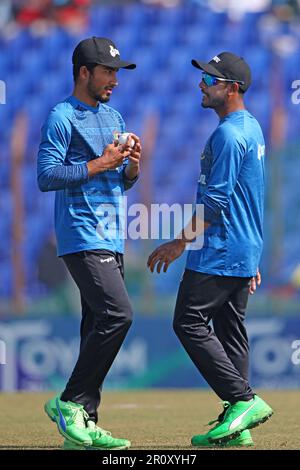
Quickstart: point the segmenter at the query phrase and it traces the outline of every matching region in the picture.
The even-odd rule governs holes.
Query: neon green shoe
[[[56,406],[56,399],[60,397],[58,396],[55,397],[47,401],[44,406],[44,411],[53,422],[56,422],[56,418],[58,417],[58,412]]]
[[[254,398],[248,401],[240,401],[228,407],[225,413],[223,421],[218,424],[207,433],[207,438],[211,443],[224,444],[229,440],[237,438],[243,430],[253,428],[266,421],[274,413],[270,406],[255,394]]]
[[[68,402],[61,401],[58,396],[46,403],[44,407],[45,411],[52,421],[56,422],[60,434],[73,443],[87,446],[92,445],[92,440],[89,434],[89,430],[86,425],[86,421],[89,417],[82,405],[68,401]]]
[[[105,450],[110,449],[108,450],[128,449],[130,446],[130,442],[124,439],[116,439],[111,436],[111,432],[107,431],[103,429],[98,426],[96,426],[94,422],[90,420],[88,423],[88,428],[94,433],[95,431],[99,432],[100,431],[102,435],[102,439],[101,446],[84,446],[80,444],[76,444],[72,442],[67,439],[65,439],[63,444],[61,448],[64,450]],[[110,436],[110,447],[103,447],[103,435]],[[111,439],[113,439],[115,446],[111,448]],[[119,446],[122,445],[122,447]]]
[[[68,440],[69,439],[65,439],[63,444],[61,448],[63,450],[87,450],[90,448],[88,447],[83,445],[77,444]]]
[[[130,448],[131,444],[129,440],[116,438],[113,437],[110,432],[103,429],[97,426],[93,421],[89,420],[87,423],[87,428],[89,431],[90,438],[92,439],[92,448],[96,450],[124,450]]]
[[[197,435],[193,436],[191,442],[194,447],[231,447],[246,447],[253,446],[254,444],[249,430],[244,430],[237,438],[229,440],[229,441],[222,444],[214,443],[209,440],[209,433],[201,435]]]
[[[253,446],[254,444],[249,430],[245,430],[235,439],[233,439],[222,445],[215,443],[210,442],[208,438],[208,434],[196,435],[192,437],[191,444],[196,447],[244,447]],[[223,410],[218,417],[218,418],[209,422],[208,425],[211,425],[217,423],[217,425],[223,421],[226,411],[230,407],[230,403],[224,400],[223,405]]]

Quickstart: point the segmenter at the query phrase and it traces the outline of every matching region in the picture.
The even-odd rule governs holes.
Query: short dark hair
[[[245,94],[245,91],[242,90],[240,86],[239,86],[238,90],[238,94],[242,96]],[[235,82],[224,82],[228,84],[226,85],[231,85]]]
[[[92,63],[81,64],[83,63],[79,64],[74,64],[73,67],[73,76],[74,82],[76,82],[78,78],[80,70],[81,67],[84,66],[88,69],[91,74],[92,74],[95,67],[100,64]]]

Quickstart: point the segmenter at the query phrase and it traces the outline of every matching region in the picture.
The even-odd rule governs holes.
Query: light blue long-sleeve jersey
[[[54,107],[42,129],[42,136],[38,156],[38,163],[37,168],[39,188],[43,191],[56,191],[55,200],[55,226],[58,256],[90,249],[106,249],[121,253],[124,253],[124,202],[123,193],[135,182],[127,179],[124,172],[126,163],[116,169],[107,171],[89,179],[88,174],[87,162],[101,155],[105,147],[113,141],[115,133],[125,132],[125,125],[123,119],[117,111],[106,105],[100,104],[95,108],[83,103],[72,96]]]
[[[250,277],[256,274],[262,252],[263,240],[264,173],[264,164],[265,144],[261,129],[256,119],[246,109],[228,114],[225,118],[221,119],[217,128],[209,139],[201,156],[201,172],[198,185],[197,204],[204,204],[204,220],[212,224],[205,230],[203,247],[199,250],[189,251],[186,266],[190,270],[211,274],[226,276]]]

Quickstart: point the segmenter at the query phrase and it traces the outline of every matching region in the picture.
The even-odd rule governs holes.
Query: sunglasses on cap
[[[218,82],[221,81],[225,82],[238,83],[243,85],[245,83],[242,81],[234,80],[230,79],[226,79],[213,76],[205,72],[203,72],[202,75],[202,79],[205,84],[209,87],[217,85]]]

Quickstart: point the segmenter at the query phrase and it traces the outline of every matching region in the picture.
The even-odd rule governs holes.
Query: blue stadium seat
[[[96,6],[91,8],[89,12],[90,26],[91,30],[93,31],[93,35],[98,36],[105,37],[109,37],[109,31],[121,22],[122,18],[122,14],[121,13],[122,9],[116,8],[114,4],[113,6]]]
[[[271,54],[268,50],[264,48],[259,45],[252,47],[247,49],[246,57],[245,57],[251,68],[252,74],[254,78],[262,77],[262,79],[266,79],[266,74],[270,70],[271,64],[271,58],[272,58]]]
[[[0,276],[1,281],[0,284],[0,297],[7,300],[11,297],[12,293],[12,284],[13,276],[11,260],[9,259],[5,260],[1,259]]]

